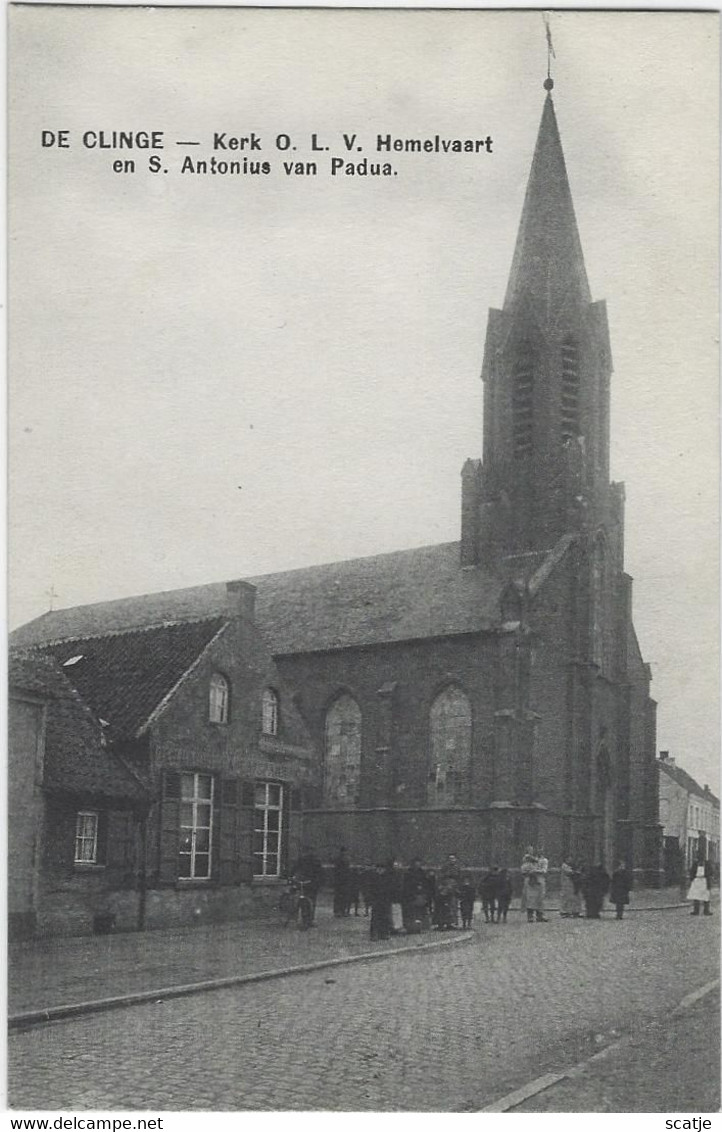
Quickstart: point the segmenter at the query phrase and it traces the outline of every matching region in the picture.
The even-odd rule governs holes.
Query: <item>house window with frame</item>
[[[76,818],[75,849],[74,864],[98,864],[98,841],[99,815],[97,811],[79,811]]]
[[[220,672],[214,672],[211,677],[209,692],[209,719],[211,723],[226,724],[229,718],[229,685],[227,680]]]
[[[282,844],[285,833],[283,817],[284,795],[283,783],[267,781],[258,781],[255,785],[254,808],[253,861],[253,876],[259,878],[278,878],[281,874],[282,852]]]
[[[180,832],[179,855],[179,877],[183,879],[209,879],[211,875],[211,862],[213,823],[214,782],[212,774],[191,772],[180,774]]]
[[[262,728],[263,734],[275,736],[278,734],[279,716],[279,697],[275,690],[271,688],[265,688],[262,697]]]

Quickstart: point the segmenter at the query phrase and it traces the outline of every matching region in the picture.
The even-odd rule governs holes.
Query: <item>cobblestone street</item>
[[[599,921],[566,921],[554,916],[548,924],[477,925],[474,941],[450,948],[387,958],[54,1023],[10,1034],[8,1061],[10,1104],[23,1109],[292,1110],[466,1111],[479,1109],[538,1075],[576,1063],[622,1031],[634,1031],[664,1017],[687,994],[718,976],[718,917],[693,919],[681,908]]]

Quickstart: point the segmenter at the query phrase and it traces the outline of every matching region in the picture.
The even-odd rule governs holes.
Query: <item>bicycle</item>
[[[281,896],[279,902],[279,909],[286,917],[284,927],[288,926],[294,920],[298,922],[299,930],[306,930],[313,925],[314,908],[312,898],[304,891],[312,883],[291,876],[288,881],[286,890]]]

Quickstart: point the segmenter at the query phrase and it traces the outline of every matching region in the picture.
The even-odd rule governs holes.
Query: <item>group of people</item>
[[[602,864],[598,863],[590,866],[580,866],[572,860],[564,859],[560,869],[560,915],[564,918],[580,918],[584,915],[589,919],[599,919],[607,896],[615,908],[617,919],[623,919],[624,909],[628,904],[632,887],[632,877],[624,861],[620,861],[610,876]],[[540,921],[545,922],[546,875],[548,870],[548,861],[542,850],[537,852],[530,845],[526,852],[520,869],[523,877],[522,910],[526,909],[528,922]]]
[[[454,853],[449,855],[443,866],[435,872],[424,868],[417,857],[405,870],[395,859],[364,867],[351,865],[346,847],[341,847],[332,865],[334,916],[361,915],[370,916],[371,940],[382,940],[399,933],[413,934],[435,927],[440,931],[471,927],[476,897],[480,898],[484,922],[506,922],[512,896],[512,880],[507,869],[496,865],[483,875],[478,885],[462,870]],[[599,919],[608,895],[620,921],[630,900],[632,876],[624,861],[620,861],[610,876],[602,864],[581,866],[572,859],[563,860],[560,871],[560,915],[565,918]],[[521,863],[522,890],[521,907],[529,923],[545,922],[546,885],[549,862],[543,850],[528,846]],[[312,850],[304,848],[292,871],[311,901],[313,912],[324,875],[323,865]],[[696,861],[691,870],[688,898],[693,905],[693,915],[710,914],[711,865]]]

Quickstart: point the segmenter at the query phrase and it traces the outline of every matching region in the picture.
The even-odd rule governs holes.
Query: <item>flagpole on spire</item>
[[[551,61],[552,57],[556,58],[552,40],[549,18],[549,13],[543,12],[542,14],[544,22],[547,42],[547,77],[543,85],[545,90],[550,93],[554,85],[553,79],[551,77]]]

